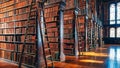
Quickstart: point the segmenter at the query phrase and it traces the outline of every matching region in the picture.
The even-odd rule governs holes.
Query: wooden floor
[[[120,45],[107,45],[101,48],[97,48],[96,50],[89,52],[84,52],[82,56],[75,56],[77,57],[73,56],[68,56],[66,57],[66,61],[64,62],[55,62],[55,68],[120,68],[120,54],[119,56],[120,52]]]
[[[2,60],[0,60],[0,68],[17,68],[19,67],[15,64],[9,63]]]
[[[114,45],[107,45],[104,47],[95,49],[95,50],[90,52],[86,52],[80,53],[83,55],[79,56],[66,56],[66,61],[64,62],[54,62],[54,66],[56,66],[53,68],[120,68],[120,54],[119,56],[120,52],[120,46]],[[17,65],[16,65],[2,61],[0,61],[0,68],[17,68]]]

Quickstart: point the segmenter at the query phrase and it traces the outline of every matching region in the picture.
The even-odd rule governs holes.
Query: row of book
[[[5,12],[9,12],[13,10],[17,10],[17,9],[26,8],[30,5],[31,1],[32,0],[27,0],[21,1],[17,3],[16,3],[12,0],[12,1],[5,2],[10,4],[8,4],[2,3],[0,6],[0,11],[1,13]],[[2,8],[2,6],[3,6],[3,7]],[[5,8],[4,9],[4,7],[5,7]],[[15,9],[14,9],[14,8],[15,8]]]
[[[53,4],[54,4],[61,1],[66,1],[64,0],[49,0],[45,3],[46,5]]]
[[[11,5],[14,4],[14,0],[8,1],[10,0],[0,0],[1,4],[0,3],[0,8],[3,8]]]
[[[15,22],[6,23],[2,23],[1,21],[0,29],[4,28],[2,29],[6,28],[10,28],[15,26],[14,25],[13,23]]]
[[[14,15],[14,11],[10,11],[0,14],[1,17],[0,18],[13,16]]]
[[[12,56],[12,52],[1,50],[0,49],[0,54],[1,52],[0,57],[3,58],[11,60],[12,59],[11,54]]]
[[[0,54],[0,57],[3,58],[14,61],[19,61],[20,58],[18,58],[20,55],[20,53],[16,54],[15,52],[4,51],[0,52],[3,54]],[[25,64],[27,65],[25,66],[30,65],[34,65],[35,63],[35,55],[24,55],[23,58],[23,60],[27,60],[22,62],[24,63]]]
[[[66,29],[68,28],[65,29],[64,27],[65,31],[64,29],[64,34],[66,34],[70,32],[71,34],[73,31],[74,30],[69,30],[72,28]]]
[[[35,64],[35,60],[36,46],[36,31],[35,24],[36,26],[35,20],[36,12],[34,11],[30,14],[32,15],[34,19],[31,19],[29,23],[27,22],[30,6],[29,6],[31,1],[33,0],[10,0],[10,1],[3,3],[0,4],[0,11],[1,9],[0,14],[1,12],[0,17],[0,24],[1,22],[0,27],[1,25],[0,30],[0,34],[1,32],[0,39],[0,43],[1,41],[0,48],[0,58],[8,59],[14,61],[19,62],[19,61],[23,47],[23,46],[25,39],[26,28],[27,24],[29,24],[29,28],[27,33],[28,35],[26,41],[27,44],[25,46],[25,50],[23,60],[24,60],[23,62],[24,64],[33,65]]]
[[[20,42],[24,42],[25,35],[24,37],[24,35],[18,36],[20,35],[16,36],[15,35],[17,34],[12,34],[14,35],[6,36],[0,36],[1,40],[2,41],[6,41],[13,42],[11,41],[15,42],[13,41]],[[35,40],[35,36],[29,35],[27,41],[25,42],[31,42],[32,43],[33,42],[34,44]]]
[[[48,37],[58,37],[58,32],[53,32],[55,33],[50,32],[52,33],[48,33]]]
[[[14,18],[15,17],[10,16],[12,17],[2,18],[1,17],[1,21],[2,23],[7,22],[13,22]]]
[[[13,51],[16,49],[16,45],[14,44],[7,43],[9,44],[0,43],[1,46],[0,47],[1,49],[5,49]]]
[[[20,14],[29,12],[29,8],[25,7],[25,8],[16,9],[15,12],[16,15],[19,15]]]
[[[18,45],[18,44],[13,43],[9,43],[3,44],[5,43],[0,43],[1,44],[0,49],[0,50],[13,52],[17,53],[18,51],[18,53],[22,52],[22,50],[23,44]],[[36,50],[36,46],[34,45],[26,45],[25,48],[25,53],[24,51],[25,54],[30,53],[31,53],[35,54]]]
[[[43,13],[47,14],[45,13],[50,13],[54,12],[57,13],[54,11],[58,11],[59,10],[59,6],[58,5],[56,6],[57,5],[50,7],[47,8],[47,6],[44,11],[46,11]],[[46,15],[45,14],[45,16],[46,16]]]
[[[47,22],[55,22],[53,21],[57,22],[57,17],[53,17],[55,16],[51,17],[48,17],[44,20]]]
[[[3,29],[3,33],[1,34],[14,34],[15,32],[14,33],[14,28],[10,28],[12,29]]]
[[[74,18],[74,10],[70,10],[72,9],[64,11],[64,52],[65,54],[74,55],[75,53],[74,49],[75,47],[75,43],[74,38],[75,40],[74,27],[75,29],[74,23],[75,25]],[[67,2],[73,2],[74,4],[73,0],[71,0],[69,1]],[[69,7],[69,6],[68,5],[68,7]],[[71,8],[71,7],[70,6],[70,8]]]
[[[74,0],[66,0],[66,4],[65,8],[67,9],[74,8],[75,4],[74,6],[75,2]]]
[[[74,43],[75,42],[73,38],[71,39],[64,39],[64,43],[69,43],[67,44],[71,43]]]
[[[19,2],[15,4],[16,9],[17,8],[21,8],[25,6],[29,5],[28,1],[26,0],[25,1]]]
[[[25,34],[25,32],[26,28],[21,26],[22,27],[16,28],[12,27],[14,28],[6,28],[8,27],[1,29],[0,30],[1,33],[0,34],[16,34],[14,33],[19,34]],[[28,32],[29,34],[34,34],[35,33],[35,27],[29,27],[28,31],[34,31],[32,32]],[[49,29],[49,31],[50,31],[50,30]],[[33,32],[34,32],[34,33],[33,33]]]
[[[58,49],[59,45],[59,28],[58,30],[59,26],[58,28],[59,23],[57,22],[59,22],[58,18],[59,18],[58,14],[59,10],[59,5],[57,4],[51,4],[50,7],[45,7],[44,12],[45,22],[47,35],[46,39],[48,38],[48,41],[49,43],[46,45],[50,45],[51,50],[53,58],[53,59],[57,60],[56,55],[56,53],[60,52],[59,51],[59,47]],[[47,41],[47,40],[44,40],[46,41]]]
[[[18,20],[24,20],[28,18],[28,14],[21,14],[23,15],[18,15],[15,17],[17,21]]]
[[[0,8],[0,13],[6,12],[14,9],[14,6],[9,6],[5,8]]]

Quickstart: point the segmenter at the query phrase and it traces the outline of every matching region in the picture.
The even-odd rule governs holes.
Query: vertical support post
[[[43,43],[42,40],[42,35],[40,29],[41,31],[40,24],[37,20],[36,25],[36,31],[37,29],[36,33],[37,37],[36,35],[37,39],[37,42],[36,47],[37,51],[36,60],[36,68],[39,68],[40,66],[40,60],[42,56],[42,47]]]
[[[90,38],[91,36],[90,40],[91,42],[90,43],[90,47],[93,48],[93,43],[92,45],[93,41],[93,23],[91,19],[90,26],[91,26],[90,33]]]
[[[100,39],[101,36],[100,32],[101,34],[100,29],[100,25],[98,25],[98,44],[100,48],[101,44],[101,40]]]
[[[103,37],[102,33],[103,35],[102,30],[102,23],[99,28],[100,34],[100,46],[102,47],[103,46],[102,41]]]
[[[65,56],[63,47],[64,43],[63,44],[64,40],[63,42],[64,38],[64,24],[63,17],[64,19],[63,15],[63,11],[65,4],[66,3],[62,1],[61,0],[60,5],[59,9],[60,7],[59,14],[59,23],[60,27],[58,28],[60,29],[59,33],[60,31],[59,36],[60,34],[59,41],[60,41],[59,46],[59,53],[60,51],[59,55],[60,61],[65,61]]]
[[[75,34],[74,32],[75,44],[75,48],[74,53],[75,51],[75,56],[79,55],[78,46],[78,40],[77,27],[77,22],[78,24],[77,18],[79,9],[77,8],[75,8],[74,11],[74,27],[75,25],[74,30]]]
[[[87,28],[88,29],[87,25],[88,27],[88,17],[86,15],[85,20],[86,18],[85,23],[85,50],[88,51],[88,43],[87,45],[88,41],[88,36],[87,38],[88,33],[87,30],[88,32]]]
[[[88,40],[87,35],[87,31],[88,19],[88,0],[86,0],[86,9],[85,22],[85,50],[88,51],[88,43],[87,45],[88,42],[87,38]]]
[[[40,11],[37,9],[37,13],[38,15],[36,19],[36,38],[37,36],[36,47],[37,51],[36,52],[36,65],[35,63],[36,68],[38,68],[42,66],[44,65],[42,63],[44,62],[43,58],[44,60],[43,52],[44,38],[43,36],[44,32],[43,31],[45,30],[41,29],[45,27],[43,26],[44,22],[43,11],[43,8],[44,2],[40,3],[42,2],[36,1],[37,3],[37,8],[40,8],[42,9]]]

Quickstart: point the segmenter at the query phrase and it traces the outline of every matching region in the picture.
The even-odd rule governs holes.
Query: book
[[[25,54],[23,63],[26,64],[35,66],[34,65],[35,61],[36,45],[35,46],[36,42],[36,33],[35,29],[36,31],[35,25],[36,25],[35,21],[36,11],[32,11],[32,16],[33,14],[34,19],[33,19],[29,21],[31,22],[27,22],[30,6],[31,0],[15,0],[17,1],[12,0],[6,1],[8,0],[2,0],[3,3],[0,4],[0,35],[1,33],[0,38],[0,58],[2,58],[17,62],[19,62],[19,60],[23,47],[23,46],[25,39],[26,27],[28,23],[29,23],[29,27],[30,26],[27,33],[28,34],[26,42],[27,44],[25,46]],[[34,57],[33,55],[34,53]],[[32,43],[34,44],[31,44]]]

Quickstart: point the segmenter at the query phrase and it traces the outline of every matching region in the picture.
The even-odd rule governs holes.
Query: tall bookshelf
[[[78,20],[80,24],[81,22],[80,28],[81,26],[80,31],[81,29],[80,33],[81,33],[80,37],[78,37],[81,41],[79,45],[79,50],[82,51],[88,51],[88,46],[89,48],[88,41],[88,32],[89,34],[88,29],[89,24],[88,19],[89,19],[88,16],[88,0],[79,0],[79,6],[77,6],[81,9],[80,10],[78,14]]]
[[[87,27],[88,32],[87,37],[88,35],[88,50],[89,52],[92,48],[92,43],[91,45],[92,41],[91,38],[92,40],[92,31],[91,33],[92,29],[92,21],[89,17],[88,24],[88,29]]]
[[[79,46],[78,44],[79,48],[80,53],[81,52],[85,51],[85,22],[86,18],[85,20],[85,15],[79,15],[78,18],[78,39],[79,43],[78,41]]]
[[[65,54],[74,54],[75,50],[74,52],[75,49],[75,45],[74,34],[74,30],[75,26],[74,28],[73,23],[74,11],[72,10],[68,10],[67,12],[67,9],[64,13],[64,23],[65,21],[64,26],[64,50]]]
[[[78,43],[77,35],[77,31],[76,33],[77,29],[76,31],[77,16],[79,10],[77,6],[78,3],[77,0],[66,0],[66,6],[64,12],[64,53],[67,55],[78,55],[78,46],[77,41]]]
[[[45,24],[46,28],[44,29],[46,29],[45,34],[47,34],[48,39],[47,43],[48,41],[52,52],[52,53],[54,60],[58,60],[63,61],[65,60],[65,56],[63,52],[63,35],[64,37],[63,30],[64,26],[63,25],[63,10],[65,5],[65,1],[63,0],[49,0],[45,5],[44,14],[45,20]]]
[[[0,56],[2,58],[13,61],[13,62],[17,63],[19,62],[22,49],[23,43],[24,45],[25,31],[27,25],[25,24],[29,22],[27,22],[29,11],[31,10],[29,10],[31,2],[31,0],[3,0],[3,2],[1,2],[0,7],[0,16],[1,14],[0,23],[0,51],[1,55]],[[35,66],[36,48],[36,31],[35,24],[36,26],[35,20],[36,8],[32,13],[33,17],[31,17],[29,27],[28,31],[29,30],[28,36],[29,40],[28,39],[25,46],[25,50],[23,60],[24,60],[23,63],[24,65],[29,67],[33,67]]]
[[[78,43],[80,43],[79,46],[80,51],[90,51],[90,50],[95,48],[98,43],[99,46],[98,40],[99,30],[98,26],[99,28],[99,23],[97,19],[99,18],[97,18],[96,7],[96,1],[94,0],[79,0],[79,6],[78,6],[80,9],[78,16],[78,24],[82,24],[81,25],[77,27],[83,27],[78,30],[82,30],[81,29],[83,30],[78,33],[82,33],[80,35],[80,37],[78,37],[78,41],[80,39],[81,42]]]

